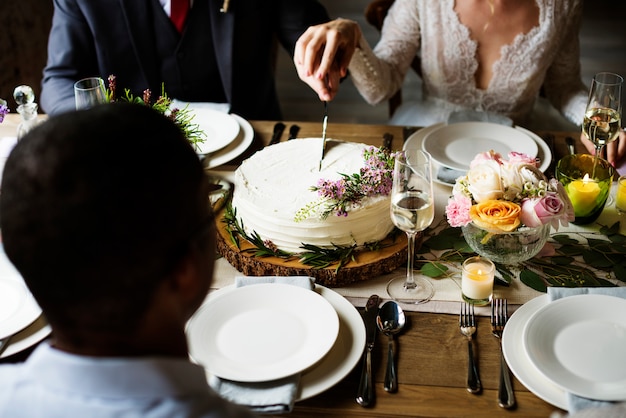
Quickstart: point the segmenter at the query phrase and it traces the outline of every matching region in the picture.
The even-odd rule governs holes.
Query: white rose
[[[507,165],[502,165],[501,174],[502,182],[504,190],[504,198],[510,201],[514,201],[517,196],[521,194],[524,188],[524,184],[525,182],[524,178],[523,173],[521,173],[518,166]]]
[[[479,203],[489,200],[497,200],[503,197],[503,188],[500,173],[500,165],[498,162],[489,160],[476,165],[469,170],[467,177],[469,182],[468,189],[472,195],[474,200]]]

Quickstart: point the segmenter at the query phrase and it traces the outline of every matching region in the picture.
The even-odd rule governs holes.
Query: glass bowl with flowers
[[[495,262],[513,266],[538,254],[548,240],[552,226],[557,231],[560,225],[565,226],[574,219],[573,207],[562,185],[555,179],[548,179],[538,168],[537,160],[521,153],[510,152],[505,160],[498,152],[490,151],[477,154],[470,164],[467,174],[456,179],[452,195],[446,206],[446,216],[449,224],[454,227],[461,227],[466,241],[475,252]]]

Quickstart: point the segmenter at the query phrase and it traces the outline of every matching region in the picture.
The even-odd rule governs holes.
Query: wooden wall
[[[0,97],[7,101],[13,113],[16,107],[12,94],[15,87],[22,84],[30,85],[34,89],[37,103],[39,99],[41,79],[47,55],[47,41],[52,19],[52,13],[53,9],[52,0],[3,0],[0,9]]]

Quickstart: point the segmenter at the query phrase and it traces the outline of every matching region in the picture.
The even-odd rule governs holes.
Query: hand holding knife
[[[375,344],[377,329],[376,319],[379,310],[380,298],[378,295],[371,295],[365,307],[365,312],[362,314],[366,330],[366,345],[363,360],[362,372],[356,399],[357,403],[365,407],[373,405],[374,399],[374,393],[371,362],[371,354]]]

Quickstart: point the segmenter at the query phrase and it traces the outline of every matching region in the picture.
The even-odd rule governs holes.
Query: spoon
[[[389,338],[388,351],[387,368],[384,381],[384,389],[388,392],[396,392],[398,387],[395,360],[395,346],[394,335],[399,332],[404,327],[406,320],[405,315],[401,307],[395,301],[387,301],[381,306],[376,320],[379,330]]]

